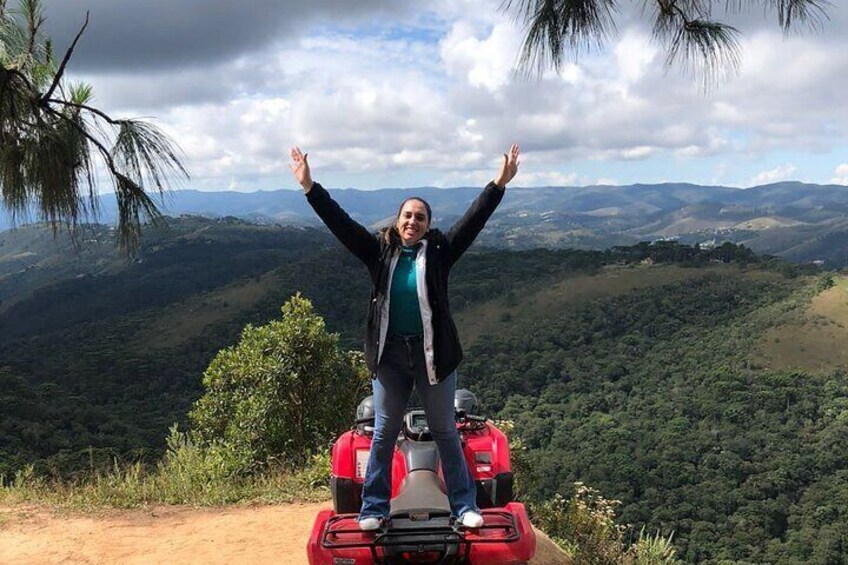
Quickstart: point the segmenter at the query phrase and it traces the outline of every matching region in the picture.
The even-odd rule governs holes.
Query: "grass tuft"
[[[174,429],[169,440],[169,449],[165,458],[153,469],[147,469],[139,463],[124,465],[116,463],[108,473],[96,473],[75,481],[50,480],[37,476],[31,465],[19,470],[11,481],[0,485],[0,504],[7,505],[34,503],[79,510],[88,510],[104,508],[134,508],[152,505],[177,505],[210,506],[230,504],[311,502],[324,501],[330,499],[329,482],[329,454],[322,452],[315,456],[304,469],[293,470],[278,466],[256,475],[234,476],[226,472],[226,466],[215,466],[217,455],[213,450],[202,449],[191,443],[186,434],[180,434]]]

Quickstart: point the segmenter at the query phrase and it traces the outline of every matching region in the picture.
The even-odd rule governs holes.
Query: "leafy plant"
[[[673,534],[664,537],[658,531],[655,535],[647,534],[644,527],[640,531],[638,541],[630,547],[630,552],[634,565],[672,565],[680,562],[676,556],[676,551],[672,543]]]
[[[96,172],[102,167],[107,171],[114,188],[117,201],[119,242],[127,251],[136,249],[142,220],[159,221],[161,214],[147,189],[163,192],[169,179],[188,176],[178,149],[168,137],[152,124],[135,119],[115,118],[93,105],[93,90],[89,84],[65,84],[64,74],[76,47],[89,23],[88,16],[60,62],[55,59],[52,42],[42,31],[45,18],[40,0],[21,0],[15,11],[2,0],[0,4],[0,202],[16,216],[27,215],[32,205],[41,217],[55,227],[63,222],[73,226],[83,217],[97,214]]]
[[[621,502],[605,499],[598,491],[578,481],[572,498],[566,499],[558,493],[548,500],[532,506],[534,523],[555,540],[577,564],[615,564],[620,562],[626,550],[624,542],[625,527],[615,523],[615,509]]]
[[[713,8],[731,14],[758,8],[775,14],[780,27],[785,33],[804,25],[815,29],[828,17],[827,9],[831,3],[826,0],[722,0],[646,0],[641,2],[642,14],[651,18],[654,39],[666,48],[666,67],[678,64],[701,69],[705,85],[726,72],[739,68],[741,51],[739,40],[739,32],[736,28],[713,17]],[[505,0],[502,6],[525,24],[526,32],[521,57],[522,67],[542,70],[549,66],[559,70],[563,65],[567,55],[604,44],[615,32],[621,2],[614,0]]]
[[[204,374],[203,383],[206,391],[191,411],[190,418],[199,439],[207,446],[225,450],[233,468],[243,473],[266,467],[270,462],[296,467],[304,465],[315,452],[347,425],[368,382],[363,356],[359,353],[345,353],[338,348],[338,336],[327,332],[322,318],[314,312],[310,301],[297,293],[282,308],[283,318],[259,327],[247,325],[238,344],[219,353]]]

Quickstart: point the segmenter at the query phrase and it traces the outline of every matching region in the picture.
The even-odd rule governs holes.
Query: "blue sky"
[[[296,144],[309,152],[315,178],[328,186],[362,188],[482,185],[494,176],[501,154],[513,140],[523,147],[522,168],[514,183],[523,186],[687,182],[743,187],[784,180],[848,184],[848,112],[843,100],[848,87],[848,40],[842,37],[848,18],[842,2],[830,7],[830,19],[819,32],[783,35],[774,21],[765,21],[759,13],[736,18],[744,49],[742,69],[705,93],[698,82],[677,69],[665,70],[663,49],[651,40],[649,28],[635,13],[623,13],[618,32],[604,48],[572,59],[562,71],[529,78],[514,72],[523,29],[499,9],[500,1],[460,0],[405,3],[371,0],[255,1],[215,1],[45,0],[49,29],[62,50],[89,9],[92,20],[70,68],[72,76],[94,84],[98,105],[119,115],[152,116],[184,149],[193,179],[182,186],[204,190],[264,190],[296,187],[287,167],[289,146]]]

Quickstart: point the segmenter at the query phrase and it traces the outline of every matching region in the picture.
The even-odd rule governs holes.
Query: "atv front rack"
[[[369,548],[374,564],[384,565],[404,562],[404,556],[414,556],[435,555],[439,557],[431,563],[454,564],[467,564],[472,553],[472,546],[479,544],[510,544],[520,541],[520,531],[514,515],[504,510],[487,509],[482,511],[484,523],[480,528],[472,529],[462,526],[447,513],[410,511],[394,514],[389,524],[375,531],[362,531],[356,521],[356,514],[332,515],[326,522],[321,535],[321,547],[328,550],[342,550],[350,548]]]

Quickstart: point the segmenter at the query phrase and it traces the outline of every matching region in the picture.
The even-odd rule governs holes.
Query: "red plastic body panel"
[[[334,444],[332,450],[332,463],[331,472],[333,476],[340,478],[351,479],[360,484],[364,482],[363,477],[356,477],[356,468],[357,450],[366,453],[370,452],[371,440],[370,436],[361,433],[356,430],[350,430],[341,435]],[[392,466],[392,497],[396,496],[403,480],[407,473],[405,460],[399,450],[395,447]]]
[[[486,422],[484,428],[477,430],[467,430],[460,427],[460,432],[464,442],[464,451],[467,463],[472,475],[475,480],[491,479],[502,473],[511,471],[510,455],[507,436],[490,422]],[[491,463],[480,462],[475,454],[482,454],[491,453],[490,459]]]
[[[517,565],[526,563],[534,556],[536,548],[536,538],[523,504],[516,502],[509,502],[504,509],[514,516],[518,528],[519,540],[511,543],[473,543],[478,539],[484,538],[488,535],[487,530],[480,530],[480,535],[476,535],[470,530],[466,539],[472,542],[469,559],[471,565]],[[487,510],[482,510],[484,520],[487,519]]]
[[[330,549],[321,547],[321,537],[327,521],[333,514],[332,510],[325,510],[320,512],[316,518],[307,547],[308,561],[310,565],[337,565],[342,562],[348,565],[373,565],[372,552],[368,547],[360,547],[337,549]],[[359,531],[355,515],[351,515],[350,519],[346,521],[344,525],[346,529],[350,530],[350,535],[345,536],[346,540],[352,542],[361,541],[366,542],[374,539],[374,534]]]
[[[337,565],[341,563],[348,565],[373,565],[372,553],[370,547],[350,547],[335,549],[322,547],[321,542],[323,532],[328,520],[333,514],[331,510],[324,510],[317,517],[307,547],[309,565]],[[360,531],[355,519],[357,515],[352,515],[339,526],[349,533],[340,534],[347,543],[368,543],[374,539],[374,534]],[[335,532],[341,528],[334,528]]]
[[[507,437],[489,421],[479,429],[470,429],[460,425],[459,430],[463,441],[465,458],[474,480],[491,479],[502,473],[511,471],[510,456]],[[350,479],[362,484],[363,478],[356,478],[356,451],[370,451],[371,437],[354,430],[350,430],[341,435],[335,443],[332,450],[332,473],[334,477]],[[405,461],[397,447],[394,453],[392,469],[392,498],[396,495],[407,473]],[[477,459],[477,454],[490,453],[491,464]],[[481,459],[487,459],[484,454]]]
[[[518,539],[510,542],[496,541],[504,537],[498,529],[465,530],[465,539],[471,544],[468,556],[470,565],[517,565],[527,563],[534,556],[536,547],[536,538],[522,503],[512,502],[502,509],[512,515],[517,529]],[[343,519],[338,521],[330,528],[336,541],[352,544],[361,544],[361,547],[326,548],[321,545],[322,536],[332,514],[332,510],[324,510],[317,516],[307,548],[309,565],[337,565],[342,562],[348,565],[373,565],[371,543],[375,538],[375,533],[359,531],[354,515],[348,515]],[[483,510],[485,523],[491,526],[503,521],[502,517],[497,516],[499,510]],[[378,555],[383,551],[378,549]]]
[[[323,529],[329,517],[333,514],[333,510],[322,510],[316,517],[307,546],[307,554],[309,565],[332,565],[334,556],[329,552],[321,548],[320,541]]]

